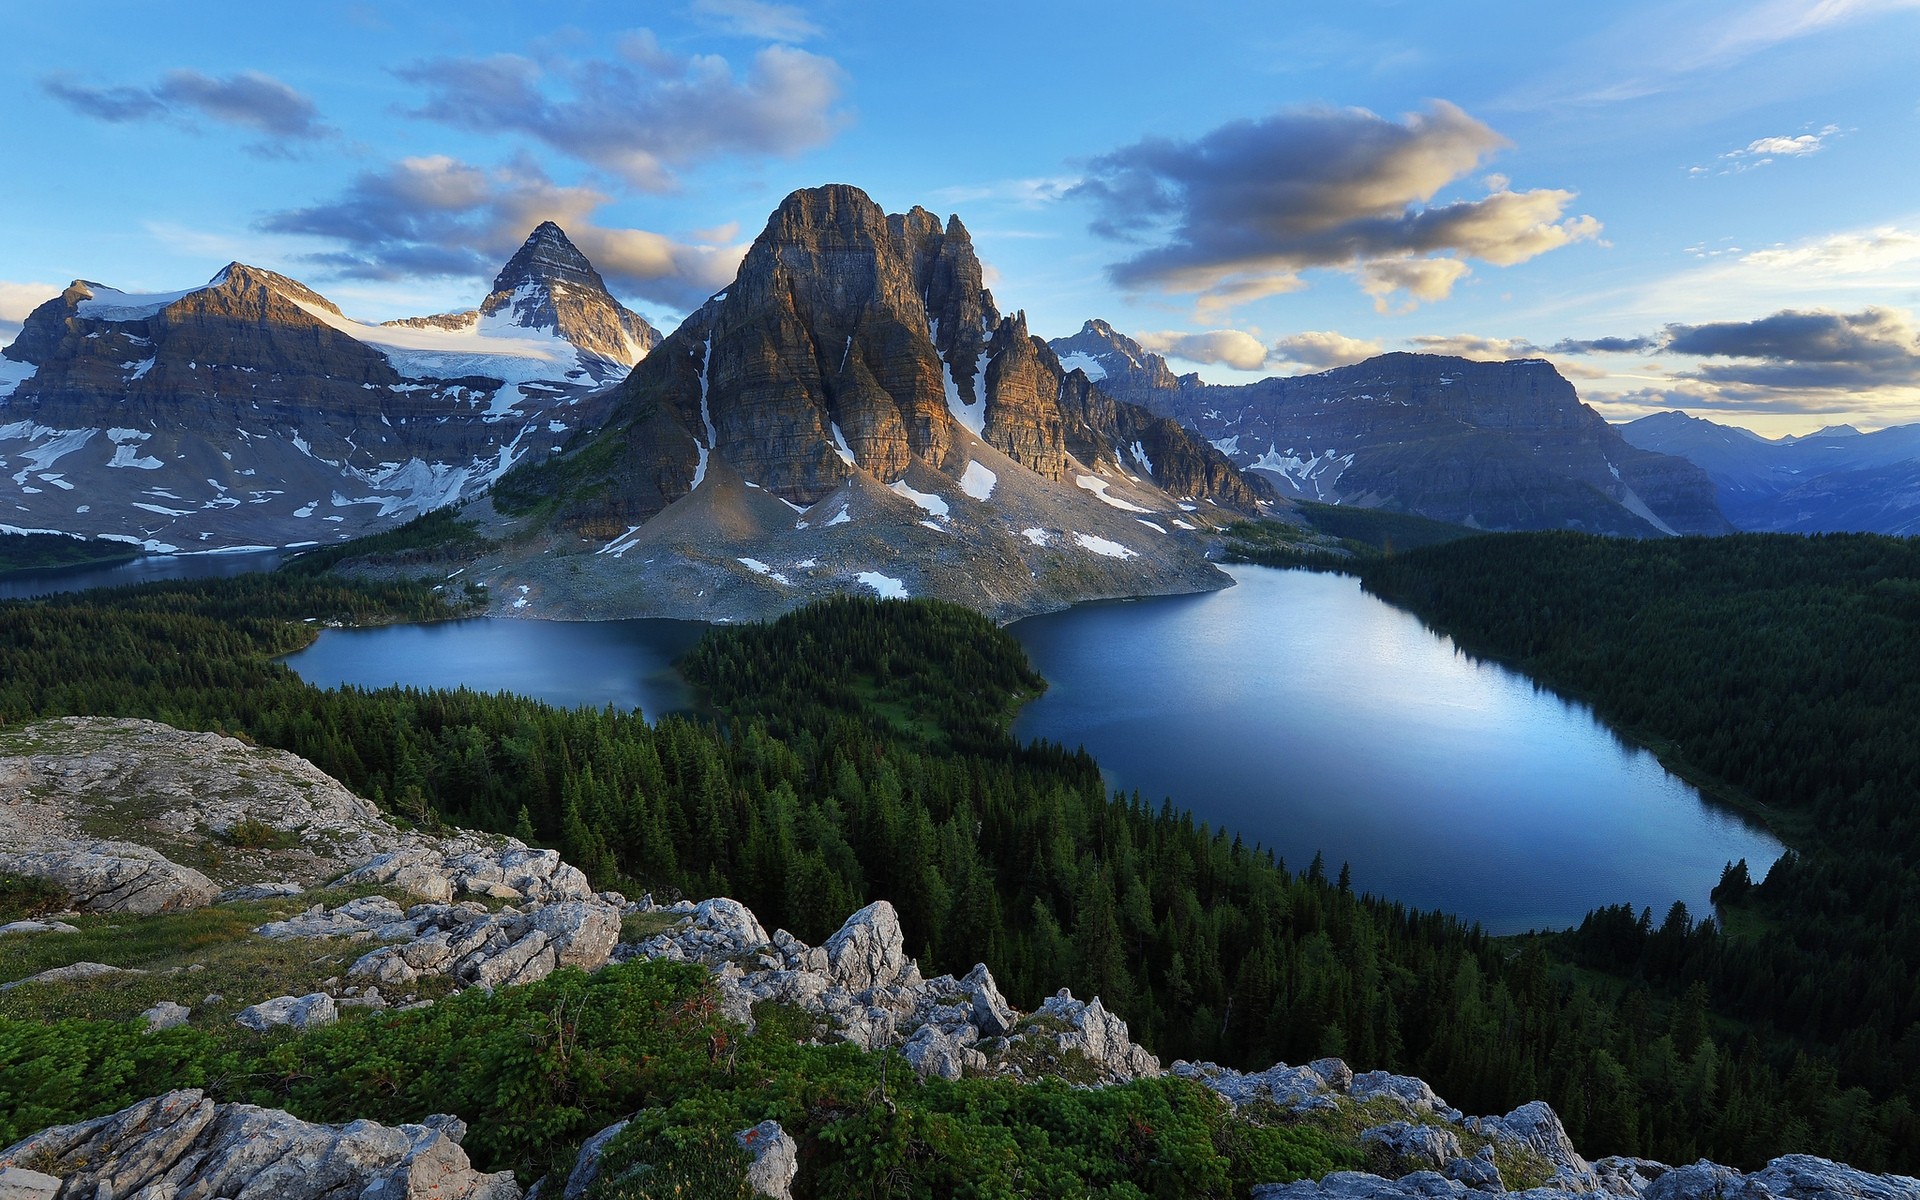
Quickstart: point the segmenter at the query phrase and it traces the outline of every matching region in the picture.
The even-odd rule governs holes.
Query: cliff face
[[[556,227],[542,225],[502,272],[484,310],[375,326],[352,321],[324,296],[285,276],[235,262],[201,288],[141,296],[80,280],[33,312],[0,364],[0,494],[12,503],[10,525],[141,540],[152,549],[209,549],[338,540],[473,494],[514,463],[551,453],[572,429],[601,420],[610,401],[594,394],[602,381],[620,377],[657,335],[605,293],[598,275]]]
[[[1208,386],[1190,376],[1174,379],[1161,361],[1101,322],[1089,322],[1078,335],[1052,343],[1065,360],[1101,372],[1107,388],[1197,432],[1247,473],[1263,476],[1283,495],[1317,501],[1381,506],[1490,530],[1568,528],[1632,536],[1723,533],[1732,529],[1716,505],[1710,479],[1684,460],[1635,449],[1580,400],[1572,385],[1545,361],[1482,362],[1443,356],[1395,353],[1325,372],[1237,386]]]

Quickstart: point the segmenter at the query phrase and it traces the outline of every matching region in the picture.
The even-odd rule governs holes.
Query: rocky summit
[[[1194,430],[1250,475],[1262,478],[1291,499],[1389,508],[1470,527],[1497,530],[1573,529],[1629,536],[1724,533],[1733,529],[1717,505],[1712,479],[1685,459],[1636,448],[1580,401],[1572,384],[1544,359],[1486,362],[1437,355],[1392,353],[1324,372],[1241,385],[1207,385],[1195,375],[1174,376],[1162,359],[1102,321],[1087,321],[1079,333],[1050,343],[1057,354],[1114,394]]]
[[[514,529],[520,548],[478,563],[473,574],[530,613],[758,617],[837,590],[948,597],[1005,618],[1094,597],[1198,590],[1225,585],[1192,534],[1257,508],[1274,493],[1178,424],[1101,393],[1029,332],[1023,313],[998,310],[964,224],[918,208],[889,216],[857,188],[839,185],[796,191],[780,205],[746,255],[734,283],[695,312],[621,385],[604,431],[504,477],[493,494],[497,514],[532,518]]]
[[[244,264],[231,263],[205,285],[171,293],[131,294],[82,279],[34,310],[0,360],[0,525],[14,529],[108,536],[162,552],[304,545],[344,540],[471,496],[517,463],[550,454],[576,429],[597,424],[608,406],[597,391],[620,378],[658,341],[653,328],[613,300],[591,265],[551,223],[539,227],[501,273],[480,310],[375,326],[352,320],[327,298],[291,278]]]

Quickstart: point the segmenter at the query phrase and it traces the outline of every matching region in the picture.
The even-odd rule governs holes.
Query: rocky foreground
[[[962,976],[925,977],[909,953],[893,906],[882,899],[860,910],[819,947],[764,927],[748,908],[727,897],[662,905],[599,891],[554,852],[467,833],[439,838],[396,830],[358,799],[328,791],[300,759],[148,723],[82,720],[12,730],[0,754],[0,834],[7,871],[66,888],[75,909],[0,935],[52,940],[70,936],[82,910],[143,913],[156,889],[102,889],[73,863],[93,855],[184,884],[165,892],[171,911],[316,892],[321,900],[251,929],[262,945],[346,946],[351,965],[307,995],[262,996],[231,1019],[257,1031],[377,1017],[393,998],[417,1007],[453,990],[517,987],[569,966],[588,971],[642,957],[706,966],[722,1013],[751,1027],[756,1002],[775,1001],[813,1016],[818,1038],[901,1055],[922,1076],[1058,1077],[1094,1088],[1170,1073],[1205,1085],[1249,1122],[1334,1115],[1355,1129],[1371,1170],[1253,1188],[1252,1195],[1296,1200],[1452,1200],[1513,1192],[1532,1200],[1601,1196],[1635,1200],[1920,1200],[1920,1179],[1870,1175],[1825,1160],[1790,1154],[1749,1175],[1709,1163],[1675,1167],[1634,1158],[1583,1159],[1550,1106],[1536,1100],[1502,1116],[1470,1117],[1449,1106],[1422,1080],[1380,1072],[1356,1073],[1336,1058],[1248,1074],[1205,1063],[1160,1064],[1096,998],[1082,1002],[1063,990],[1029,1014],[1010,1006],[984,963]],[[0,1200],[19,1198],[446,1198],[588,1197],[625,1120],[589,1139],[567,1177],[548,1176],[526,1194],[510,1172],[480,1173],[461,1148],[465,1123],[445,1114],[391,1128],[363,1120],[333,1126],[179,1089],[91,1120],[45,1129],[0,1152]],[[172,832],[171,852],[184,857],[222,821],[269,823],[262,796],[286,804],[305,803],[289,844],[248,859],[248,874],[298,864],[307,876],[225,885],[127,838],[144,829]],[[799,1147],[775,1122],[737,1130],[747,1185],[758,1195],[789,1196],[801,1169]],[[223,1010],[168,1001],[143,1015],[150,1027],[226,1018]],[[7,986],[76,985],[113,969],[80,961]],[[129,810],[118,841],[95,841],[112,800]],[[347,849],[374,851],[325,879],[313,875]],[[193,764],[222,764],[200,787],[177,786]],[[248,778],[252,802],[232,782]]]

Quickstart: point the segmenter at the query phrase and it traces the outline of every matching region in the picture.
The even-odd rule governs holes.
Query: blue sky
[[[1670,406],[1780,434],[1848,420],[1864,428],[1920,419],[1920,0],[1781,0],[1576,6],[1499,2],[1037,6],[1015,11],[907,2],[475,3],[269,6],[219,3],[30,6],[9,15],[0,183],[0,342],[32,307],[78,276],[130,290],[181,289],[237,258],[303,279],[364,320],[473,306],[493,271],[539,219],[559,219],[636,309],[666,327],[725,280],[772,207],[794,187],[848,181],[894,212],[915,204],[962,216],[987,264],[996,299],[1051,337],[1100,316],[1216,382],[1298,373],[1397,348],[1552,360],[1613,420]]]

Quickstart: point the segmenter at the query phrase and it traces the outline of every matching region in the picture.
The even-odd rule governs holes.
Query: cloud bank
[[[196,116],[256,132],[271,140],[249,148],[270,154],[290,142],[308,142],[332,136],[335,131],[321,121],[315,101],[276,78],[252,70],[217,78],[188,68],[168,72],[159,82],[149,85],[91,86],[62,73],[42,79],[41,89],[79,114],[113,124],[163,119],[191,127]]]
[[[680,170],[727,155],[790,156],[828,142],[847,119],[838,105],[844,78],[835,61],[788,45],[772,45],[757,52],[741,75],[724,58],[709,55],[679,56],[664,50],[650,32],[638,31],[621,37],[612,58],[542,62],[518,55],[431,58],[397,70],[398,78],[425,88],[426,98],[412,115],[469,131],[520,134],[647,192],[675,190]],[[718,5],[738,16],[748,8],[772,10],[773,6]]]
[[[444,155],[405,159],[358,175],[340,196],[324,204],[272,213],[258,227],[269,232],[310,236],[334,243],[339,248],[308,255],[308,260],[342,277],[387,281],[424,277],[471,277],[489,280],[540,221],[557,221],[615,289],[684,311],[732,280],[745,247],[677,241],[655,232],[602,226],[594,216],[612,197],[593,189],[557,185],[529,161],[487,170]]]
[[[1115,283],[1130,290],[1156,289],[1196,295],[1203,312],[1306,287],[1300,273],[1313,267],[1350,271],[1379,307],[1389,308],[1401,294],[1409,305],[1444,298],[1469,271],[1468,260],[1511,266],[1572,242],[1598,237],[1602,227],[1594,217],[1566,215],[1575,193],[1558,189],[1512,190],[1499,178],[1485,197],[1433,205],[1436,194],[1509,144],[1504,137],[1452,104],[1442,101],[1397,123],[1362,109],[1311,108],[1230,123],[1190,141],[1153,137],[1100,156],[1067,194],[1093,204],[1095,234],[1145,246],[1108,270]]]

